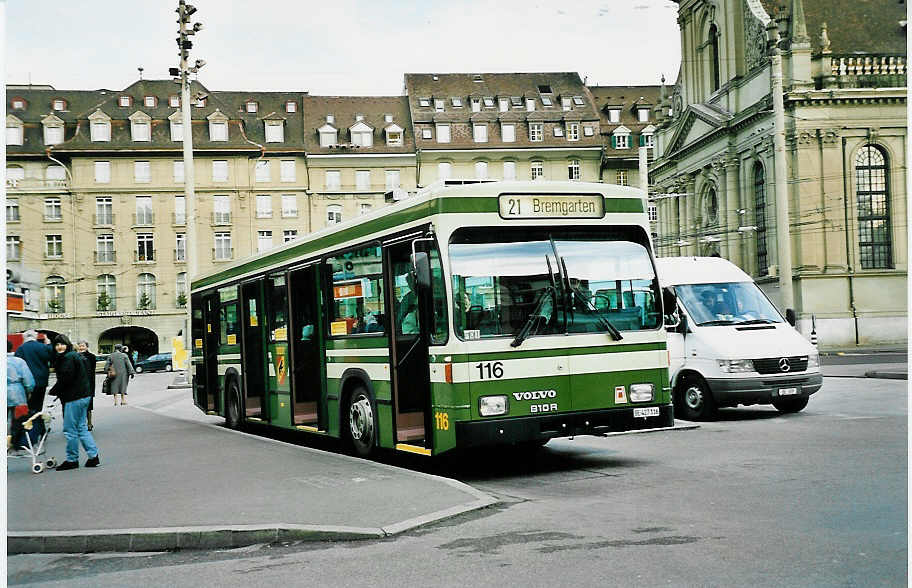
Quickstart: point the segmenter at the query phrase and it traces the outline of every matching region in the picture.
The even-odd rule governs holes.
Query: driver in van
[[[715,316],[717,314],[716,303],[716,297],[714,293],[710,290],[704,290],[701,294],[701,301],[703,305],[711,316]]]

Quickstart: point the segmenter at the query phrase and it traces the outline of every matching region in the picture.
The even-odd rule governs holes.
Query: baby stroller
[[[26,445],[22,445],[17,449],[22,449],[32,460],[31,472],[35,474],[41,473],[46,469],[56,468],[57,463],[55,458],[51,457],[46,460],[42,460],[41,455],[45,453],[45,445],[51,430],[52,412],[59,401],[53,400],[46,405],[42,411],[28,415],[15,425],[23,430],[23,435]]]

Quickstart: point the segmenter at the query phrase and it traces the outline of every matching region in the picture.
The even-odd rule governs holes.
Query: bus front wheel
[[[373,452],[376,440],[376,422],[373,407],[370,396],[364,387],[360,386],[353,390],[350,396],[348,406],[349,431],[352,445],[358,456],[367,457]]]

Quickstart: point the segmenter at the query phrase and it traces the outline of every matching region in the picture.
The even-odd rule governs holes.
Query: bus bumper
[[[504,444],[510,444],[581,435],[593,435],[674,426],[673,406],[669,405],[659,406],[659,416],[643,417],[633,417],[633,407],[618,408],[593,411],[561,413],[545,416],[517,417],[479,421],[456,422],[456,446],[465,447]]]

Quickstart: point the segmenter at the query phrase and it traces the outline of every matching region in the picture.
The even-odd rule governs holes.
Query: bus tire
[[[799,412],[805,408],[809,401],[809,397],[802,397],[800,398],[795,398],[774,400],[772,403],[775,408],[780,412],[786,414]]]
[[[227,399],[226,422],[228,428],[236,430],[241,427],[242,420],[241,416],[240,393],[239,388],[235,379],[231,379],[227,387],[226,394]]]
[[[370,395],[364,386],[359,384],[350,392],[348,404],[348,434],[352,447],[357,455],[364,457],[370,456],[375,449],[377,434],[376,416],[373,403]]]
[[[675,397],[675,407],[676,415],[685,420],[698,421],[711,419],[716,414],[716,405],[710,390],[704,379],[697,375],[689,374],[683,377],[676,390]]]

